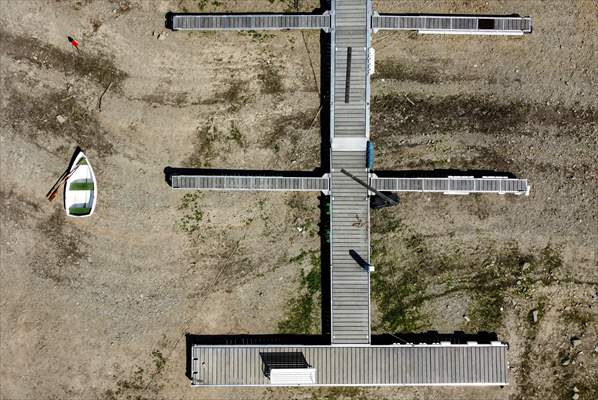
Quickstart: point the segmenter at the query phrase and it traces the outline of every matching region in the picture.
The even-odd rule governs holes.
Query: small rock
[[[61,115],[57,115],[56,117],[56,121],[57,120],[59,124],[64,124],[62,123],[66,122],[67,118]]]
[[[161,32],[157,35],[157,39],[160,40],[165,40],[167,35],[167,33],[165,32]]]
[[[575,393],[579,393],[579,389],[575,386],[573,388],[573,392]]]
[[[566,366],[570,364],[571,361],[570,360],[568,357],[563,357],[565,358],[562,358],[560,363],[562,366]]]
[[[572,346],[575,347],[580,346],[582,342],[580,341],[582,340],[575,336],[570,339],[570,341]]]
[[[538,320],[539,313],[537,309],[533,309],[531,313],[532,318],[532,322],[536,323]]]
[[[470,322],[470,318],[466,315],[463,315],[463,319],[464,318],[466,322]]]
[[[578,400],[580,396],[578,393],[574,393],[572,397],[572,400]]]

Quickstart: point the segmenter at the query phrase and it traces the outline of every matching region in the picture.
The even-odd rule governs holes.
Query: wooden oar
[[[48,193],[46,196],[50,202],[55,198],[59,190],[63,183],[67,181],[76,171],[80,165],[76,165],[74,169],[67,174],[66,173],[62,175],[53,187]]]
[[[48,198],[55,189],[64,179],[69,172],[69,170],[68,169],[63,172],[63,173],[53,185],[46,195]]]

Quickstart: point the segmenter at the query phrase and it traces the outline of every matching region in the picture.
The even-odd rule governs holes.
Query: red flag
[[[70,44],[78,50],[78,45],[79,45],[78,41],[73,38],[70,36],[67,37],[67,38]]]

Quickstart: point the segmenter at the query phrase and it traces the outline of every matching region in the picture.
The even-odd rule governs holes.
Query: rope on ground
[[[101,108],[102,104],[102,100],[107,91],[110,89],[113,84],[112,80],[107,87],[105,89],[100,96],[98,100],[98,111],[101,112],[102,110]]]
[[[298,155],[298,151],[297,149],[302,147],[303,143],[309,138],[309,135],[315,124],[321,112],[322,108],[322,106],[320,106],[309,127],[307,131],[304,135],[302,135],[300,140],[295,147],[292,158],[293,157],[294,158]]]
[[[314,66],[312,60],[311,54],[308,47],[304,32],[302,31],[301,30],[301,34],[304,45],[307,53],[312,74],[314,80],[314,84],[319,97],[320,95],[321,97],[320,89],[318,85],[317,75],[316,74]]]

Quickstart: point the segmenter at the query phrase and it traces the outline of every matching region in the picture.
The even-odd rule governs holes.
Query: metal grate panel
[[[491,193],[504,194],[528,195],[530,190],[526,179],[515,179],[499,177],[486,177],[482,178],[464,177],[430,178],[379,178],[374,174],[372,174],[370,184],[376,189],[381,191],[400,192],[439,192],[447,194]]]
[[[374,30],[416,30],[422,33],[468,34],[497,35],[519,35],[532,32],[532,22],[530,17],[470,16],[414,15],[395,15],[387,14],[385,15],[374,15],[372,18],[372,26]]]
[[[200,176],[176,175],[171,177],[171,186],[176,189],[215,190],[238,191],[317,191],[328,192],[329,186],[329,180],[327,174],[320,178],[314,177],[295,177],[263,176]]]
[[[328,12],[322,15],[304,14],[245,14],[241,15],[223,14],[216,14],[194,15],[185,14],[175,15],[172,18],[172,28],[175,30],[270,30],[293,29],[323,29],[328,31],[330,27],[330,16]]]
[[[369,271],[364,270],[349,253],[352,250],[358,253],[369,264],[369,211],[368,190],[340,171],[342,167],[363,181],[367,181],[366,158],[365,151],[332,151],[331,193],[331,329],[333,344],[370,343],[370,290]]]
[[[315,369],[315,383],[300,382],[312,386],[369,386],[448,385],[505,385],[507,381],[506,345],[499,342],[486,345],[475,344],[459,345],[448,344],[430,345],[346,346],[193,346],[191,354],[192,384],[200,386],[249,386],[272,385],[271,381],[264,373],[262,355],[269,352],[284,353],[282,352],[302,353],[310,367]],[[289,386],[296,386],[291,382],[281,382]]]

